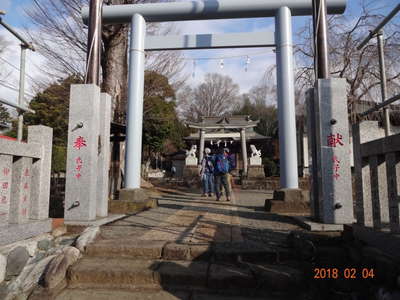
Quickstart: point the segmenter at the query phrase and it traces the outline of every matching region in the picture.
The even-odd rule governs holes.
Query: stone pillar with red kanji
[[[100,88],[93,84],[71,85],[69,117],[66,180],[66,186],[64,212],[64,218],[66,223],[73,221],[92,221],[96,219],[97,201],[97,192],[98,162],[100,137],[99,134]]]
[[[333,78],[331,79],[319,79],[315,91],[314,105],[315,123],[316,161],[312,162],[316,164],[316,181],[317,186],[318,196],[312,201],[318,201],[317,205],[318,209],[317,215],[320,222],[330,224],[345,224],[354,222],[352,194],[352,186],[350,157],[351,153],[349,141],[349,127],[347,106],[346,85],[345,79]]]
[[[13,162],[12,173],[12,179],[11,192],[10,203],[9,224],[21,224],[29,222],[30,210],[30,202],[31,180],[31,174],[32,158],[26,157],[16,157]]]
[[[9,220],[10,201],[11,191],[12,169],[12,160],[13,160],[11,155],[0,155],[0,226],[8,224]]]

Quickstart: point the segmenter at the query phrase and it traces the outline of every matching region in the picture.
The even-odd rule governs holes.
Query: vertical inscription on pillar
[[[12,156],[6,155],[0,155],[0,226],[7,224],[9,220],[10,198],[11,189],[12,167]]]

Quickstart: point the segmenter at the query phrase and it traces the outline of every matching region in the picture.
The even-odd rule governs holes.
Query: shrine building
[[[211,149],[212,153],[217,153],[219,148],[228,148],[236,163],[236,173],[248,174],[249,163],[248,158],[252,154],[248,152],[251,148],[250,145],[254,145],[258,149],[262,148],[262,147],[269,138],[254,131],[254,127],[256,127],[259,121],[254,121],[250,119],[250,116],[240,115],[233,115],[235,116],[215,117],[202,117],[201,122],[186,122],[186,125],[190,128],[198,129],[197,131],[184,138],[188,145],[197,145],[198,153],[198,162],[200,163],[203,157],[205,146]]]

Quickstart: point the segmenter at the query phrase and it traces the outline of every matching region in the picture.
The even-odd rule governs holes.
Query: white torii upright
[[[125,189],[140,189],[143,100],[144,78],[144,52],[146,48],[146,22],[158,22],[196,20],[265,17],[275,17],[275,39],[273,45],[276,49],[279,136],[280,156],[281,188],[294,189],[298,188],[297,154],[294,85],[292,33],[291,16],[299,16],[312,15],[312,0],[253,0],[249,1],[237,0],[209,0],[202,2],[195,1],[104,6],[102,13],[103,23],[131,23],[130,59],[129,66],[126,144],[125,179]],[[188,49],[227,48],[231,46],[253,47],[260,46],[255,37],[250,43],[243,34],[232,38],[227,35],[198,35],[168,40],[164,37],[158,37],[167,43],[162,49]],[[327,9],[329,14],[340,14],[344,12],[346,5],[346,0],[327,0]],[[84,21],[88,20],[89,8],[84,8],[82,12]],[[153,43],[153,50],[158,49]]]

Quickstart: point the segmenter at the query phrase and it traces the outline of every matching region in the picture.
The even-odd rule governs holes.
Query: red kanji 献
[[[29,176],[29,169],[25,169],[24,176]]]
[[[85,139],[81,136],[80,136],[78,137],[77,137],[74,143],[73,147],[76,149],[80,150],[82,148],[87,146],[86,143]]]
[[[78,179],[82,176],[80,175],[82,174],[78,173],[74,176]]]
[[[9,184],[7,183],[9,182],[3,182],[2,185],[2,189],[7,189]]]
[[[23,188],[26,189],[28,189],[28,183],[25,183]]]
[[[344,145],[342,140],[343,136],[341,134],[337,133],[335,134],[331,134],[327,136],[327,146],[332,147],[336,147],[338,145],[342,146]]]
[[[80,171],[82,169],[82,165],[77,165],[76,168],[77,171]]]

